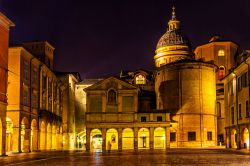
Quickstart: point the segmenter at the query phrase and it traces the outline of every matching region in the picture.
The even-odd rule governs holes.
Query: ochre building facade
[[[6,131],[6,116],[7,102],[7,98],[8,72],[8,57],[9,37],[9,33],[10,27],[14,26],[14,24],[4,15],[0,12],[0,59],[0,156],[3,155],[5,155],[6,151],[5,149]]]

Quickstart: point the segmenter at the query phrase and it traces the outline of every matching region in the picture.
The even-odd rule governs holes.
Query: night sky
[[[25,41],[43,40],[47,40],[56,48],[55,57],[55,69],[61,71],[78,71],[82,78],[94,78],[105,77],[111,75],[118,75],[121,69],[128,70],[132,70],[141,68],[154,69],[153,56],[158,39],[165,33],[167,27],[167,23],[171,16],[171,9],[174,1],[166,0],[0,0],[0,11],[13,21],[17,26],[11,30],[10,43],[21,43]],[[243,50],[250,48],[250,0],[175,0],[177,19],[181,21],[183,30],[191,41],[193,48],[197,46],[208,42],[213,35],[219,34],[223,39],[233,41],[239,44]]]

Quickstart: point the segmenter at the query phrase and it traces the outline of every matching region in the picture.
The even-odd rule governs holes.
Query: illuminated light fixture
[[[233,77],[236,77],[236,74],[234,73],[232,73]]]

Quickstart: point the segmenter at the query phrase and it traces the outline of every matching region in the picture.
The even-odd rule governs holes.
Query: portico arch
[[[90,134],[90,150],[94,151],[98,150],[102,150],[102,134],[101,130],[97,129],[93,129]]]
[[[45,150],[46,146],[46,126],[44,121],[42,121],[40,127],[40,150]]]
[[[51,150],[52,140],[52,128],[49,122],[47,125],[46,143],[46,148],[47,150]]]
[[[108,129],[106,133],[106,149],[108,149],[108,144],[110,141],[111,145],[111,149],[114,150],[118,150],[118,133],[116,129]]]
[[[141,149],[149,149],[149,130],[146,128],[141,128],[138,132],[138,148]]]
[[[21,151],[24,152],[29,152],[30,140],[30,136],[29,123],[28,119],[25,117],[24,116],[21,122],[21,138],[20,136],[21,140],[20,142],[21,146]]]
[[[127,128],[123,130],[122,135],[122,149],[134,149],[134,132],[131,128]]]
[[[243,148],[249,149],[249,142],[250,144],[249,139],[249,130],[246,128],[244,128],[242,134],[242,135]]]
[[[30,149],[31,151],[38,150],[38,139],[37,141],[38,135],[37,126],[37,122],[34,118],[31,123],[31,128],[30,143]]]
[[[12,120],[8,117],[6,117],[6,152],[10,152],[13,151],[13,131],[14,133],[13,128],[13,124]]]
[[[54,124],[52,127],[52,149],[56,149],[56,131],[57,133],[56,127]]]
[[[157,127],[154,131],[154,149],[165,149],[165,129],[164,129],[160,127],[158,129]]]

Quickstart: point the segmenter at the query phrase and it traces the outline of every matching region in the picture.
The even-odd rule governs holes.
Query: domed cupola
[[[175,7],[173,7],[172,15],[172,19],[168,22],[168,27],[167,31],[160,39],[157,45],[156,50],[156,54],[154,57],[156,67],[160,67],[172,62],[183,59],[194,59],[193,54],[191,49],[191,45],[188,39],[183,33],[181,30],[180,26],[180,22],[176,18]]]

